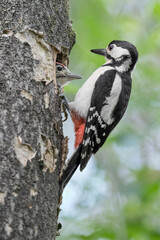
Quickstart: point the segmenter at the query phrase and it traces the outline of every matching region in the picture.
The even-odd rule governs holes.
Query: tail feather
[[[67,165],[65,169],[62,174],[61,178],[60,179],[60,189],[63,190],[71,178],[78,167],[80,165],[81,157],[82,144],[80,144],[77,148],[74,153],[69,160]]]

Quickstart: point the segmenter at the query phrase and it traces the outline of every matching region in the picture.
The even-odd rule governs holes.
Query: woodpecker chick
[[[130,96],[132,83],[131,74],[138,59],[138,53],[136,47],[132,44],[126,41],[113,40],[106,49],[98,49],[90,50],[94,53],[102,55],[106,58],[106,63],[96,70],[83,85],[76,94],[75,99],[70,105],[71,113],[75,128],[75,133],[76,137],[75,144],[77,148],[68,162],[68,164],[61,177],[60,184],[61,189],[63,189],[74,173],[79,165],[81,171],[85,168],[92,154],[95,154],[104,143],[111,132],[115,127],[123,116],[126,110]]]
[[[75,79],[75,80],[78,79],[82,79],[82,77],[76,74],[70,72],[68,68],[64,65],[62,63],[56,62],[56,78],[59,88],[60,93],[59,96],[61,97],[62,103],[62,109],[64,113],[65,117],[63,121],[66,121],[68,117],[68,115],[66,109],[67,109],[69,113],[70,111],[70,110],[67,98],[64,96],[62,87],[63,87],[69,83],[71,81]]]
[[[56,79],[59,84],[63,87],[69,83],[71,81],[75,79],[82,79],[82,77],[76,74],[70,72],[68,68],[64,65],[62,63],[56,62]]]

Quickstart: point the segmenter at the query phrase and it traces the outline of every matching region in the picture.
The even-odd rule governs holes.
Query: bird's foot
[[[68,118],[68,113],[69,113],[70,115],[70,110],[69,103],[67,99],[64,95],[65,94],[61,94],[59,95],[61,98],[62,103],[60,104],[62,104],[62,108],[65,118],[62,120],[63,122],[67,120]],[[67,114],[67,110],[68,112]]]

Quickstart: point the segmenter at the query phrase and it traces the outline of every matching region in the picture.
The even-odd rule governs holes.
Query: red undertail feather
[[[75,148],[77,148],[81,142],[82,142],[84,133],[85,125],[85,119],[80,117],[73,109],[71,112],[71,114],[72,120],[74,124],[75,136]]]

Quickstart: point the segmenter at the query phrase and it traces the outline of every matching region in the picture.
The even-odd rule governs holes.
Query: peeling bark
[[[71,28],[68,12],[68,0],[50,0],[4,1],[2,0],[0,4],[0,73],[0,153],[0,239],[6,240],[10,239],[15,240],[31,239],[46,240],[55,239],[57,228],[57,216],[59,200],[59,187],[58,182],[61,169],[61,163],[64,159],[67,152],[67,140],[63,139],[61,112],[61,103],[56,86],[55,69],[56,56],[60,62],[67,62],[69,53],[75,41],[75,36]]]

